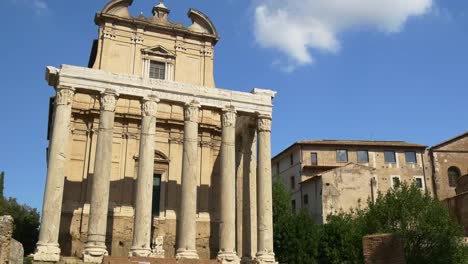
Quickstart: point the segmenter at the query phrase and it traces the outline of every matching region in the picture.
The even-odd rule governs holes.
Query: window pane
[[[367,163],[369,162],[368,151],[357,151],[357,159],[359,163]]]
[[[161,175],[157,174],[158,175],[154,175],[153,180],[153,187],[152,206],[152,214],[155,216],[159,216],[160,208],[160,203],[161,179]]]
[[[151,61],[150,64],[149,77],[153,79],[165,79],[165,64],[166,63],[162,62]]]
[[[423,179],[421,178],[415,178],[415,179],[414,183],[417,188],[422,189],[423,187]]]
[[[304,204],[307,205],[308,203],[308,195],[306,195],[308,194],[304,195]]]
[[[405,152],[405,158],[407,163],[415,163],[417,162],[416,157],[416,152],[414,152],[408,151],[410,152]]]
[[[291,201],[292,212],[295,213],[296,209],[296,201],[294,200]]]
[[[448,170],[449,186],[452,187],[456,187],[458,178],[462,175],[461,174],[460,170],[456,167],[450,167]]]
[[[393,188],[398,188],[400,185],[400,178],[398,177],[393,177],[392,180],[392,184]]]
[[[337,162],[347,162],[348,160],[348,155],[347,150],[337,150],[336,153],[336,158]]]
[[[316,165],[318,164],[317,153],[311,153],[311,163],[312,165]]]
[[[295,178],[293,175],[290,179],[291,189],[294,190],[295,188]]]
[[[385,162],[390,163],[396,163],[396,161],[395,152],[393,151],[386,151],[385,150],[384,155]]]

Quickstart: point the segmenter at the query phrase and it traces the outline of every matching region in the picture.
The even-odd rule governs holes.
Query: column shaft
[[[41,224],[39,239],[34,257],[34,261],[54,262],[58,262],[60,258],[60,250],[58,241],[64,183],[64,172],[67,158],[66,153],[67,153],[70,121],[74,90],[69,88],[57,88],[57,94],[55,100],[55,109],[52,135],[50,143],[46,184],[43,205]]]
[[[90,212],[88,226],[88,235],[84,253],[84,261],[92,263],[101,263],[103,256],[108,254],[105,243],[107,227],[108,207],[112,160],[112,153],[113,131],[116,101],[116,93],[107,89],[101,97],[101,110],[96,150],[94,174],[92,183]]]
[[[272,202],[272,185],[271,162],[271,117],[265,116],[258,116],[258,183],[257,185],[258,191],[258,251],[256,256],[259,263],[274,263],[275,259],[273,251],[273,225]]]
[[[138,170],[134,226],[133,241],[130,256],[135,256],[148,257],[151,253],[151,239],[152,207],[153,178],[154,170],[155,135],[156,131],[156,122],[157,102],[160,101],[156,98],[152,97],[143,101],[142,108],[142,119],[139,151]]]
[[[235,160],[236,156],[235,147],[235,136],[236,114],[235,110],[233,108],[229,108],[223,111],[222,120],[223,127],[222,132],[221,159],[221,188],[220,192],[221,196],[221,203],[220,244],[220,250],[218,254],[218,260],[222,261],[222,263],[239,263],[239,259],[236,253],[236,175]]]
[[[198,255],[196,249],[196,219],[197,197],[197,182],[199,162],[198,161],[198,124],[199,104],[194,101],[187,105],[185,111],[184,145],[183,152],[182,177],[181,188],[182,189],[180,210],[178,215],[177,242],[178,247],[176,257],[179,259],[198,259]]]

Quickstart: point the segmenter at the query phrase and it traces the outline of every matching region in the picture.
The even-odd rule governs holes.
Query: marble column
[[[197,183],[199,162],[198,161],[198,120],[200,104],[196,101],[193,101],[185,106],[185,121],[184,136],[183,159],[182,169],[181,194],[181,199],[180,210],[177,219],[178,226],[177,231],[177,244],[178,248],[176,254],[176,259],[199,259],[196,249],[196,220],[197,198]]]
[[[138,172],[136,195],[135,215],[134,222],[133,241],[130,253],[130,256],[134,256],[147,257],[151,255],[151,234],[152,212],[152,200],[153,184],[154,166],[156,123],[157,103],[160,101],[155,97],[148,97],[143,100],[142,109],[142,115],[141,132],[139,149]]]
[[[271,116],[259,115],[258,118],[258,162],[257,194],[258,212],[258,250],[256,256],[257,263],[275,263],[275,257],[273,249],[273,225],[272,202],[272,185],[271,162]]]
[[[220,193],[221,205],[220,209],[221,213],[220,230],[220,250],[217,259],[223,263],[241,263],[236,253],[236,170],[235,166],[236,152],[235,147],[236,113],[235,108],[229,107],[231,108],[224,109],[222,115],[222,134],[221,157],[221,178]]]
[[[84,252],[84,262],[95,263],[101,263],[103,256],[108,254],[105,243],[106,235],[108,212],[108,206],[112,159],[113,130],[117,95],[115,91],[108,89],[101,96],[101,109],[96,150],[94,173],[91,190],[91,201],[88,225],[88,234]]]
[[[65,163],[67,159],[66,155],[68,146],[69,129],[71,117],[72,104],[74,95],[74,89],[63,87],[58,87],[56,93],[52,136],[50,142],[48,163],[46,185],[44,197],[41,224],[39,239],[34,257],[34,260],[40,262],[58,262],[60,258],[60,250],[58,242],[64,183],[64,177]]]

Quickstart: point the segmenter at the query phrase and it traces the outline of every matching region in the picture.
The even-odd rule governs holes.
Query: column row
[[[62,200],[67,146],[74,90],[70,88],[58,88],[57,91],[53,132],[50,145],[47,179],[39,240],[34,258],[36,261],[59,262],[60,252],[58,240]],[[101,263],[102,257],[108,254],[105,244],[112,157],[112,142],[116,103],[118,95],[114,90],[106,90],[101,96],[101,109],[95,160],[95,166],[91,190],[91,202],[88,229],[88,237],[83,254],[85,262]],[[184,137],[180,210],[178,216],[176,258],[181,259],[198,259],[196,248],[196,224],[198,157],[198,123],[200,104],[195,100],[185,106]],[[133,241],[130,256],[138,256],[151,257],[151,225],[152,219],[151,204],[154,161],[156,121],[158,98],[153,95],[142,101],[142,117],[136,197]],[[220,250],[217,258],[223,263],[240,263],[235,248],[236,213],[235,166],[236,110],[228,106],[222,113],[221,175],[221,194]],[[271,175],[271,148],[270,144],[271,116],[258,116],[258,227],[258,245],[257,262],[262,263],[274,263],[273,244]]]

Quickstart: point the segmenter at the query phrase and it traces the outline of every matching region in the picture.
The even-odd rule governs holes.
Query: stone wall
[[[14,227],[14,219],[10,216],[0,216],[0,264],[23,264],[23,258],[24,252],[22,244],[12,238]]]
[[[404,255],[404,247],[403,240],[398,235],[392,234],[377,234],[373,235],[368,235],[363,238],[363,244],[364,264],[405,264],[406,262]]]

